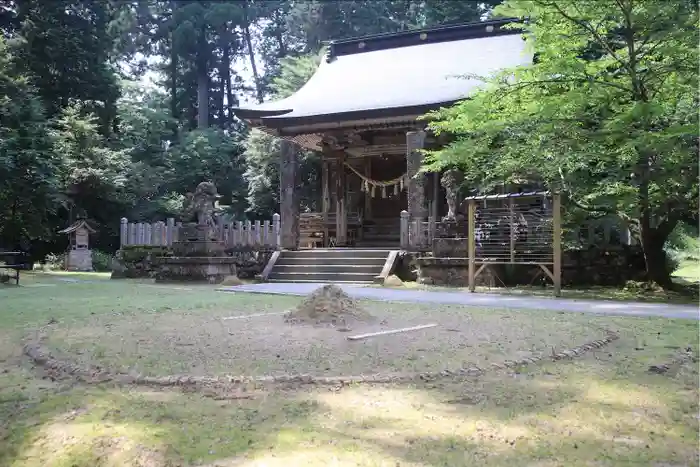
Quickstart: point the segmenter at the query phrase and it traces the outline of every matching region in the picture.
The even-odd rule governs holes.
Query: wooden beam
[[[324,229],[323,245],[328,247],[328,236],[329,232],[328,227],[328,220],[331,202],[330,197],[330,184],[329,169],[330,161],[322,153],[322,209]]]
[[[280,170],[280,185],[281,247],[284,249],[297,249],[299,241],[299,194],[298,146],[291,142],[286,140],[281,140],[281,147]]]
[[[355,341],[377,336],[387,335],[401,333],[436,327],[438,325],[433,323],[434,324],[428,324],[405,328],[395,329],[363,334],[351,336],[347,336],[347,340]]]
[[[337,156],[336,191],[336,245],[341,246],[347,246],[347,184],[346,169],[344,165],[346,158],[346,154],[342,152]]]

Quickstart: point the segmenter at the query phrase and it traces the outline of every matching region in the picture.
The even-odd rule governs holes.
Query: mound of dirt
[[[357,323],[365,323],[374,321],[373,317],[365,310],[360,307],[356,300],[347,295],[340,287],[328,284],[318,289],[311,294],[295,309],[284,316],[285,322],[296,324],[330,325],[344,327]]]

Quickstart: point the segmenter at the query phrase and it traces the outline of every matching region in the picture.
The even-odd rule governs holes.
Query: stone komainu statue
[[[183,222],[195,222],[201,225],[215,226],[216,222],[217,212],[216,205],[217,201],[220,197],[215,186],[212,182],[201,182],[197,187],[194,193],[187,193],[183,208],[182,217]]]

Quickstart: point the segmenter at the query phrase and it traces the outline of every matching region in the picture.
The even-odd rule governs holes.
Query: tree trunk
[[[263,95],[260,78],[258,72],[250,32],[247,5],[247,0],[244,4],[244,15],[245,13],[243,28],[243,34],[247,49],[251,65],[254,81],[256,91],[256,95],[258,103],[263,103]]]
[[[647,279],[656,283],[664,288],[669,289],[673,288],[673,283],[671,279],[671,273],[674,271],[669,270],[666,254],[664,246],[670,234],[676,226],[677,222],[672,220],[665,221],[657,227],[651,227],[650,223],[643,220],[644,216],[640,220],[640,242],[644,253]]]
[[[178,53],[175,47],[174,38],[174,34],[171,33],[171,39],[170,66],[169,71],[170,77],[170,99],[171,113],[172,117],[175,121],[173,131],[173,141],[178,140],[178,127],[180,115],[179,110],[177,92]]]
[[[230,69],[231,65],[230,53],[231,47],[230,41],[232,37],[229,31],[229,26],[227,23],[224,27],[224,34],[222,34],[222,40],[223,56],[220,68],[220,74],[222,82],[222,94],[225,95],[225,116],[222,125],[223,127],[227,127],[231,122],[231,108],[238,104],[234,100],[232,90]],[[222,116],[224,110],[222,107]]]
[[[200,31],[199,44],[197,55],[197,107],[198,111],[197,118],[197,129],[206,129],[209,125],[209,93],[208,54],[208,46],[206,38],[206,30],[203,26]]]

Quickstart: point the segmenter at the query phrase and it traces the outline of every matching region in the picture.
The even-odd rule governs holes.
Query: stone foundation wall
[[[155,278],[157,270],[153,260],[156,257],[173,255],[171,247],[153,246],[128,246],[119,250],[115,256],[111,278],[115,279],[122,278]],[[234,257],[238,276],[243,279],[253,279],[256,275],[261,273],[272,255],[272,251],[255,251],[239,249],[230,249],[225,252],[226,256]]]
[[[600,248],[594,247],[583,250],[570,250],[562,253],[562,287],[590,286],[620,286],[631,280],[638,281],[645,281],[645,265],[643,253],[639,246],[619,246],[612,248]],[[466,258],[431,258],[419,259],[417,254],[405,255],[411,261],[403,261],[405,267],[417,269],[416,279],[419,283],[459,287],[468,287],[468,263]],[[533,280],[539,270],[539,266],[521,265],[490,265],[477,276],[477,285],[494,287],[505,286],[547,284],[551,282],[544,274]],[[405,279],[397,272],[403,281],[411,278]],[[406,276],[406,272],[401,271]]]
[[[153,258],[163,256],[168,256],[172,255],[170,247],[156,246],[127,246],[117,251],[113,261],[111,279],[132,278],[151,278],[155,277],[156,269],[153,264]]]

